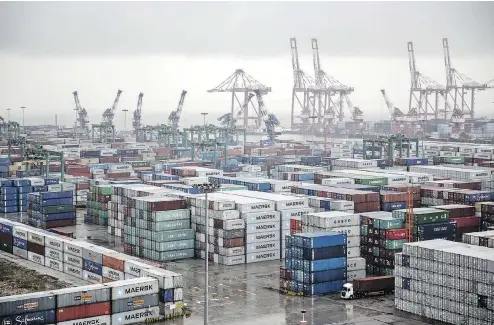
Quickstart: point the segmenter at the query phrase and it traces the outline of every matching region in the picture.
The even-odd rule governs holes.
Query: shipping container
[[[124,325],[136,323],[144,323],[148,320],[156,320],[159,316],[159,307],[153,307],[149,308],[141,309],[122,313],[114,314],[112,316],[112,325]]]
[[[105,284],[105,286],[111,289],[111,294],[112,300],[116,300],[130,298],[145,295],[154,294],[158,293],[158,280],[153,278],[147,277],[140,278],[110,283]]]
[[[69,307],[74,306],[91,304],[109,301],[110,299],[110,294],[111,290],[107,287],[102,284],[97,284],[93,285],[82,286],[73,288],[66,288],[53,291],[53,292],[57,297],[57,308]]]
[[[132,311],[134,310],[158,306],[159,302],[158,294],[150,294],[144,295],[134,297],[115,300],[112,301],[112,314],[122,313]]]
[[[107,315],[111,315],[111,302],[101,302],[98,303],[59,308],[56,311],[56,316],[57,322],[62,322],[79,319],[100,316]]]
[[[54,310],[56,307],[56,296],[51,292],[38,292],[28,294],[8,296],[0,297],[0,317],[5,316],[18,315],[27,313],[44,311],[49,310]]]
[[[111,317],[110,315],[106,315],[104,316],[88,317],[86,318],[71,320],[63,322],[57,322],[57,325],[111,325]]]
[[[55,324],[56,320],[55,310],[48,310],[46,311],[30,312],[25,314],[19,315],[0,316],[0,323],[4,325],[40,325]]]

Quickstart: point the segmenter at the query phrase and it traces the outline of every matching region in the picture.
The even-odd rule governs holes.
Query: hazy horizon
[[[78,90],[82,106],[88,110],[90,123],[99,123],[104,110],[112,105],[117,89],[123,90],[115,120],[117,127],[123,127],[124,115],[120,110],[128,108],[127,129],[131,127],[132,112],[136,106],[138,93],[143,92],[143,124],[166,123],[168,114],[176,108],[182,88],[187,90],[181,126],[203,122],[199,112],[209,112],[208,121],[214,123],[221,114],[229,111],[231,98],[229,94],[206,93],[240,68],[273,90],[265,99],[267,109],[279,117],[283,126],[289,126],[293,78],[289,42],[289,37],[297,37],[302,69],[313,76],[310,37],[318,38],[322,68],[342,83],[356,87],[351,97],[353,105],[361,107],[367,120],[389,119],[389,113],[379,90],[384,87],[395,106],[407,111],[410,80],[406,42],[414,41],[418,71],[445,85],[445,71],[441,39],[448,36],[453,67],[480,83],[494,78],[494,19],[494,4],[479,2],[351,2],[287,3],[264,2],[246,3],[108,2],[0,3],[0,116],[7,118],[7,108],[11,108],[11,119],[22,121],[20,106],[26,106],[26,124],[54,123],[54,115],[58,114],[59,124],[72,125],[75,118],[73,91]],[[493,116],[494,89],[477,93],[477,116]]]

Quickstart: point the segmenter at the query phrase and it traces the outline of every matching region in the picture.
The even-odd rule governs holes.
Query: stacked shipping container
[[[29,205],[28,210],[29,224],[41,228],[46,229],[66,226],[75,225],[76,219],[76,214],[75,207],[73,203],[73,191],[61,191],[57,192],[46,192],[30,193],[28,197]]]

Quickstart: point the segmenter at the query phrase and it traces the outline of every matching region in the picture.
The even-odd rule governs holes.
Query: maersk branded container
[[[146,308],[122,313],[114,314],[112,316],[112,325],[124,325],[136,323],[145,323],[146,321],[155,319],[159,317],[159,308],[157,305],[156,307]]]
[[[90,285],[71,288],[66,288],[53,291],[57,298],[57,307],[60,308],[81,305],[90,304],[108,301],[110,300],[110,288],[107,287],[101,284],[97,284],[95,285]]]
[[[105,284],[105,286],[111,289],[111,294],[112,300],[116,300],[130,298],[145,295],[154,294],[158,293],[159,289],[158,280],[150,277],[145,277],[109,283]]]
[[[49,310],[54,310],[56,306],[56,295],[52,292],[39,292],[27,294],[0,297],[0,316],[7,316],[18,315],[28,313],[44,311]]]
[[[87,318],[72,320],[67,321],[63,322],[58,322],[57,325],[111,325],[111,316],[109,315],[105,315],[103,316],[89,317]]]

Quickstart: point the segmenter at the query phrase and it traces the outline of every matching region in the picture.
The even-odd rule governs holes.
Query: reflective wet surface
[[[308,325],[342,324],[369,325],[422,325],[430,322],[408,314],[407,315],[395,310],[393,296],[367,298],[350,301],[341,300],[337,294],[312,298],[287,296],[267,288],[279,288],[279,268],[282,264],[281,260],[234,266],[209,265],[209,324],[214,325],[289,325],[302,324],[302,310],[306,310],[305,317]],[[183,274],[185,283],[184,294],[184,302],[194,311],[189,318],[166,321],[166,324],[181,325],[194,325],[203,324],[205,271],[204,273],[204,260],[186,260],[164,264],[166,268]],[[121,239],[108,234],[103,226],[83,224],[83,211],[79,211],[77,226],[62,228],[67,231],[74,231],[75,238],[123,252]],[[8,214],[1,217],[19,221],[26,221],[27,215]]]

